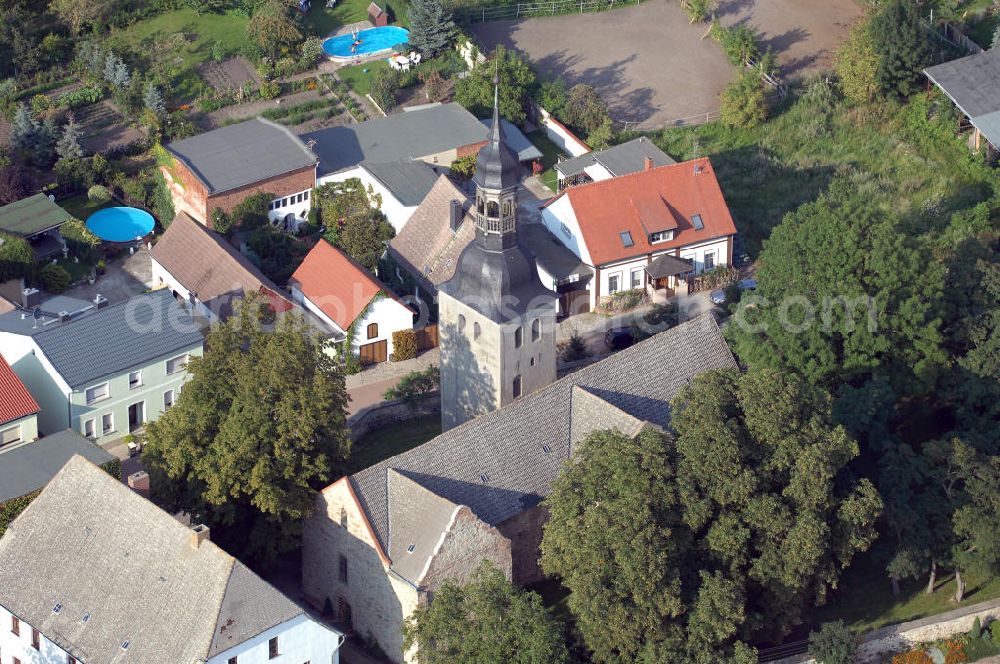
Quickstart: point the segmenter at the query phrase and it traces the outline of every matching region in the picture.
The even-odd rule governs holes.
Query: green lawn
[[[352,89],[357,94],[363,96],[369,93],[371,88],[371,79],[375,72],[380,70],[389,69],[388,61],[381,59],[360,64],[343,67],[337,70],[336,76]]]
[[[120,204],[113,200],[103,204],[98,204],[94,203],[88,199],[86,193],[56,201],[56,203],[75,218],[84,221],[92,214],[101,209],[108,207],[113,207]]]
[[[66,269],[71,278],[71,283],[75,283],[86,279],[91,275],[92,267],[90,264],[76,262],[71,258],[66,259],[60,258],[56,262]]]
[[[815,624],[841,619],[853,630],[860,632],[868,631],[892,624],[914,620],[959,608],[953,601],[955,586],[953,575],[944,570],[940,571],[935,592],[928,595],[925,591],[928,579],[910,581],[901,584],[901,597],[892,597],[890,582],[880,567],[873,563],[870,555],[863,555],[843,575],[839,589],[830,603],[815,612]],[[1000,597],[1000,577],[984,578],[967,574],[965,579],[967,587],[962,606],[981,602]]]
[[[718,122],[689,128],[673,128],[650,134],[655,143],[678,161],[698,156],[710,156],[724,194],[751,256],[756,258],[762,243],[786,213],[817,197],[837,177],[844,177],[875,206],[896,213],[918,233],[942,226],[954,212],[968,210],[994,195],[997,180],[994,173],[979,160],[974,159],[955,132],[958,117],[952,104],[941,95],[915,95],[905,107],[887,102],[870,109],[850,108],[843,100],[829,105],[796,98],[795,90],[764,126],[749,130],[730,128]]]
[[[560,148],[548,138],[544,131],[538,130],[525,135],[543,154],[541,161],[545,169],[540,177],[541,181],[555,193],[557,190],[557,174],[553,168],[562,152]]]
[[[311,11],[304,18],[306,25],[310,27],[315,35],[322,37],[329,36],[344,26],[367,19],[367,8],[372,0],[338,0],[335,6],[329,9],[325,7],[323,0],[316,0]],[[402,0],[392,0],[387,3],[383,0],[378,0],[383,9],[387,7],[394,24],[409,27],[408,4]]]
[[[439,415],[420,418],[381,428],[370,433],[354,443],[348,464],[347,473],[353,473],[373,465],[385,459],[420,445],[441,433],[441,421]]]
[[[135,23],[124,30],[114,31],[110,37],[110,44],[120,41],[130,51],[149,59],[151,66],[160,66],[171,72],[173,93],[176,98],[188,100],[194,98],[200,92],[202,84],[194,70],[200,64],[211,60],[214,43],[219,42],[227,54],[237,54],[246,41],[245,30],[248,18],[234,13],[217,14],[211,13],[199,14],[192,9],[186,8],[171,11]]]

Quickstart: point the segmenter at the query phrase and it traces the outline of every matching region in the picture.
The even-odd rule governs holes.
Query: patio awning
[[[657,279],[680,274],[692,271],[694,267],[691,261],[668,254],[664,254],[656,258],[646,266],[645,271],[652,279]]]

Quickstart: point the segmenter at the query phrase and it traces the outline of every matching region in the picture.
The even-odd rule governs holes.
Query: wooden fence
[[[417,351],[422,352],[437,347],[439,344],[438,324],[429,324],[422,328],[416,331]]]
[[[456,9],[453,13],[456,21],[467,24],[471,23],[526,18],[561,14],[603,11],[619,7],[639,4],[642,0],[541,0],[536,2],[523,2],[485,7],[469,7]]]

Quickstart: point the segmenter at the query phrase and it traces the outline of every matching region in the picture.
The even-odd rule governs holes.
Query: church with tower
[[[556,346],[555,342],[557,295],[541,283],[533,256],[518,239],[518,208],[519,164],[516,154],[506,145],[495,92],[493,118],[488,142],[478,153],[474,178],[476,192],[474,204],[475,238],[461,253],[451,279],[440,286],[438,297],[441,373],[442,426],[445,432],[479,415],[490,412],[556,381]]]

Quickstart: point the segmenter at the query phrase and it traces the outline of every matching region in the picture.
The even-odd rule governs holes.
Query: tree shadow
[[[442,426],[444,432],[477,416],[496,409],[498,400],[492,377],[487,368],[482,366],[479,358],[473,349],[470,337],[474,335],[477,323],[469,320],[461,330],[455,322],[441,321],[438,329],[440,342],[441,374]],[[487,335],[492,333],[488,330],[479,334]],[[479,343],[485,343],[485,337]]]

